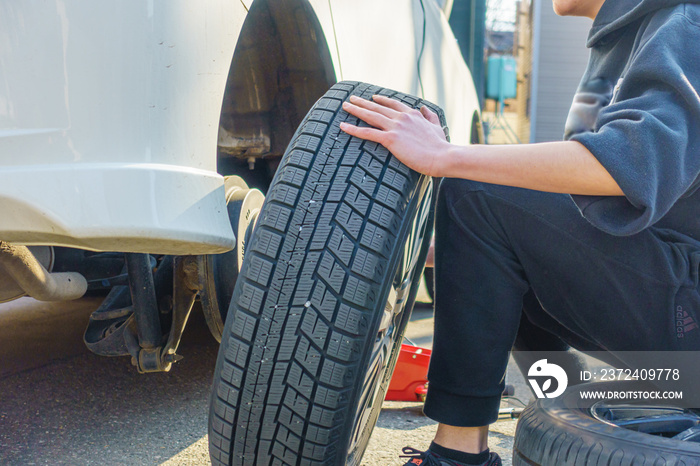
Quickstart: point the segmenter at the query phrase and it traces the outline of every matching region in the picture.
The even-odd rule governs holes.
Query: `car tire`
[[[667,405],[646,406],[650,403],[611,402],[607,400],[582,400],[580,391],[615,392],[639,390],[641,386],[634,382],[617,381],[588,383],[571,387],[559,398],[536,400],[527,407],[519,419],[514,440],[513,465],[573,466],[600,465],[650,466],[663,465],[700,465],[700,445],[694,441],[684,441],[665,437],[675,433],[672,429],[685,429],[700,421],[700,417],[690,411]],[[640,415],[626,428],[610,413],[609,406],[617,406],[626,410],[669,410],[666,419],[661,419],[658,412],[648,417],[649,423],[642,422],[647,418]]]
[[[317,464],[332,465],[359,464],[380,411],[418,287],[432,227],[432,180],[407,168],[380,145],[351,137],[338,129],[341,121],[364,125],[341,108],[351,94],[369,98],[376,94],[389,96],[415,108],[426,105],[438,114],[444,126],[444,117],[440,109],[417,98],[362,83],[342,82],[332,87],[309,111],[288,147],[269,190],[246,253],[227,316],[214,377],[210,406],[209,429],[210,458],[214,465],[261,464]]]

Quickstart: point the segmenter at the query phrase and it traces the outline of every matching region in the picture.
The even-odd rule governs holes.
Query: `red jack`
[[[389,401],[424,401],[427,393],[427,374],[431,353],[430,349],[404,344],[402,344],[396,367],[391,380],[385,399]]]

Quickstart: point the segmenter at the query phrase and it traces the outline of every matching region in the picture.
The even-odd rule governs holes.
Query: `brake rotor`
[[[250,189],[242,178],[235,176],[230,176],[225,179],[226,200],[228,213],[232,228],[236,238],[236,247],[227,253],[213,255],[201,256],[203,264],[203,288],[200,295],[203,309],[207,323],[213,336],[217,341],[221,341],[224,324],[233,292],[243,260],[246,246],[255,225],[264,200],[264,195],[258,189]]]

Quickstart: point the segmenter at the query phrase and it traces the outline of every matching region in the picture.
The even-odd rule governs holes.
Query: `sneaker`
[[[403,465],[406,466],[418,465],[425,466],[471,466],[460,462],[443,457],[430,450],[422,451],[409,447],[404,447],[402,451],[405,454],[398,457],[403,458],[410,458],[408,462]],[[489,459],[480,466],[502,466],[501,460],[498,454],[494,452],[490,452]]]

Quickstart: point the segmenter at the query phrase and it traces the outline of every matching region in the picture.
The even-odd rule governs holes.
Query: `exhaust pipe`
[[[87,290],[87,281],[81,274],[73,272],[49,273],[37,260],[27,247],[0,241],[0,266],[17,284],[26,294],[40,301],[64,301],[77,299],[83,296]]]

